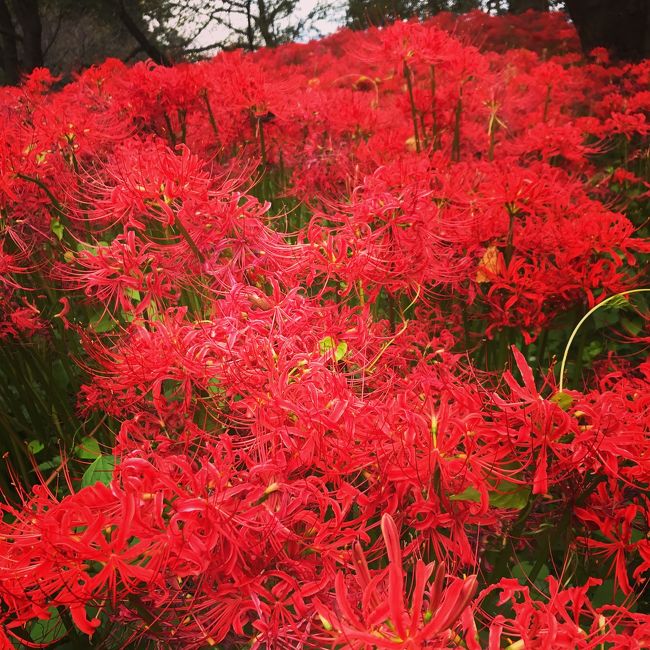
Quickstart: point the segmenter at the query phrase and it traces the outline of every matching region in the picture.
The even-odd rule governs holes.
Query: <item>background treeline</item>
[[[650,56],[650,2],[646,0],[462,0],[349,0],[336,3],[324,1],[307,11],[302,0],[0,0],[0,84],[17,84],[21,76],[40,66],[45,66],[66,77],[76,70],[112,57],[128,61],[149,58],[160,64],[196,59],[221,49],[241,47],[250,50],[263,46],[271,47],[296,38],[318,35],[318,26],[340,24],[355,29],[384,25],[399,19],[419,18],[424,19],[441,11],[464,12],[480,10],[496,14],[565,9],[575,24],[586,53],[599,46],[607,47],[616,59],[639,60]]]

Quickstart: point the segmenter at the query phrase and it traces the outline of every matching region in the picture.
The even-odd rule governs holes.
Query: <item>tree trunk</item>
[[[432,16],[444,11],[445,7],[441,6],[440,0],[427,0],[426,7],[427,15]]]
[[[246,37],[248,45],[249,51],[255,51],[255,35],[253,23],[252,8],[252,0],[247,0],[246,5],[246,17],[247,21],[246,32]]]
[[[480,4],[479,0],[455,0],[451,6],[451,10],[457,13],[463,13],[472,11],[480,9]]]
[[[609,50],[614,59],[637,61],[650,56],[650,2],[646,0],[565,0],[565,6],[578,31],[583,51],[587,54],[597,47],[603,47]]]
[[[156,63],[160,65],[170,66],[172,64],[170,60],[146,34],[138,25],[130,15],[125,6],[123,0],[118,0],[112,4],[116,5],[118,17],[128,31],[138,43],[143,51]]]
[[[272,31],[272,25],[270,24],[266,6],[264,0],[258,0],[258,26],[266,47],[273,47],[277,44]]]
[[[3,82],[8,85],[17,85],[19,78],[19,74],[17,50],[15,29],[7,6],[4,0],[0,0],[0,39],[2,55],[2,66],[4,74]]]
[[[22,58],[21,71],[28,73],[36,68],[44,65],[43,61],[42,40],[42,27],[38,4],[38,0],[15,0],[12,4],[16,18],[22,33]]]
[[[529,10],[544,11],[549,11],[549,4],[548,0],[509,0],[509,11],[512,13],[523,13]]]

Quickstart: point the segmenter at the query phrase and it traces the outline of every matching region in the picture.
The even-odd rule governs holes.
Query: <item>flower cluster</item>
[[[645,583],[650,568],[649,505],[650,364],[641,358],[649,312],[641,294],[649,246],[642,206],[650,194],[648,159],[650,63],[610,65],[603,51],[586,61],[576,53],[576,34],[561,13],[498,19],[475,13],[354,33],[344,30],[324,40],[251,53],[225,52],[209,61],[172,67],[106,61],[57,90],[48,72],[37,70],[20,87],[0,92],[0,346],[25,364],[34,387],[32,402],[21,402],[22,382],[0,394],[0,430],[7,433],[14,475],[2,484],[0,535],[0,645],[42,647],[68,637],[117,649],[142,641],[158,648],[405,648],[644,648],[650,640]],[[47,431],[24,431],[29,413],[42,407],[61,437],[59,448]],[[553,361],[577,332],[567,376],[559,377]],[[67,408],[79,421],[79,436],[62,417]],[[30,439],[31,471],[19,436]],[[37,350],[45,350],[48,365],[38,366]],[[580,317],[602,303],[586,325]]]

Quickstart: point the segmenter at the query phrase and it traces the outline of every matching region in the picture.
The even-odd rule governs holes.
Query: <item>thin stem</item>
[[[266,146],[265,142],[264,123],[259,117],[257,121],[258,127],[258,134],[260,146],[262,165],[266,168],[267,161]]]
[[[207,90],[205,90],[200,94],[206,106],[209,122],[214,133],[216,137],[219,133],[217,125],[212,109],[209,99]]]
[[[411,109],[411,113],[414,131],[415,144],[417,153],[421,153],[421,144],[417,118],[417,113],[415,103],[411,76],[412,74],[410,69],[406,61],[403,62],[403,73],[406,81],[409,97]]]
[[[436,78],[435,67],[431,64],[430,69],[431,104],[432,118],[432,147],[435,152],[437,147],[438,133],[437,115],[436,98]]]
[[[44,191],[50,200],[56,213],[56,216],[60,218],[63,223],[67,224],[67,218],[62,205],[50,190],[46,184],[39,179],[31,176],[20,173],[17,173],[16,176],[21,179],[35,184]]]
[[[550,84],[547,86],[547,90],[545,98],[543,113],[543,122],[546,123],[548,119],[548,115],[550,107],[551,101],[551,94],[552,88]]]
[[[514,229],[516,216],[518,212],[517,207],[509,203],[506,207],[509,217],[509,226],[507,236],[506,245],[504,253],[504,258],[507,266],[509,265],[514,252]]]
[[[460,150],[461,128],[462,104],[462,86],[461,86],[458,99],[455,110],[454,133],[452,144],[452,159],[455,163],[460,161]]]
[[[541,365],[544,361],[544,356],[546,352],[546,347],[548,339],[548,330],[546,327],[541,333],[538,338],[537,343],[537,362]]]
[[[187,243],[190,248],[197,258],[202,265],[206,260],[204,255],[201,252],[185,227],[180,220],[181,219],[176,218],[175,223],[176,227]]]
[[[594,312],[610,302],[628,295],[637,293],[650,292],[650,288],[643,288],[641,289],[635,289],[615,294],[607,298],[590,309],[582,318],[573,330],[565,348],[560,366],[559,387],[558,385],[559,392],[563,392],[564,382],[564,376],[566,364],[570,347],[578,331],[583,324]]]
[[[164,118],[169,134],[171,145],[173,149],[176,145],[176,135],[172,126],[171,121],[166,111],[164,114]]]
[[[186,117],[186,109],[178,109],[178,115],[179,123],[181,127],[181,141],[184,145],[186,141],[187,128]]]

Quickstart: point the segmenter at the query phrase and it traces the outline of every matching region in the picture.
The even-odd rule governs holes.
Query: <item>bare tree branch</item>
[[[117,14],[120,20],[128,31],[138,43],[143,51],[156,63],[167,66],[173,65],[171,61],[165,53],[146,35],[129,14],[124,4],[124,0],[108,0],[117,10]]]

